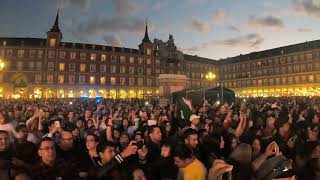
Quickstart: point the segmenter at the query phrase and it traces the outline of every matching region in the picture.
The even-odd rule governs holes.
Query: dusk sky
[[[0,0],[0,37],[28,37],[45,38],[48,30],[52,27],[58,8],[60,9],[60,28],[63,34],[63,41],[120,46],[121,47],[136,48],[143,38],[145,19],[148,18],[149,30],[149,36],[152,41],[156,38],[166,41],[171,33],[174,37],[177,47],[185,53],[216,59],[225,58],[262,50],[308,41],[320,39],[320,0]]]

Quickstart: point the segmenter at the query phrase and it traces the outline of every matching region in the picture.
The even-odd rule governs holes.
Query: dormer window
[[[52,38],[51,40],[50,38],[50,47],[56,47],[56,39]]]

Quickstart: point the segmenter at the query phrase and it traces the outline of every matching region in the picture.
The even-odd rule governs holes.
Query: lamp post
[[[2,72],[5,67],[5,65],[4,61],[0,58],[0,72]]]
[[[208,81],[213,81],[216,77],[216,75],[214,73],[210,72],[208,72],[205,77]],[[204,99],[203,99],[205,102],[205,95],[206,95],[204,90]]]

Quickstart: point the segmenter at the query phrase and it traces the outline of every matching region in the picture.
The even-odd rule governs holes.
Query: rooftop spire
[[[145,34],[143,39],[142,42],[147,43],[151,43],[151,42],[148,35],[148,31],[147,22],[147,18],[146,21],[146,25],[145,30]]]
[[[59,26],[59,8],[56,16],[55,22],[53,26],[50,31],[51,32],[56,32],[60,33],[61,32]]]

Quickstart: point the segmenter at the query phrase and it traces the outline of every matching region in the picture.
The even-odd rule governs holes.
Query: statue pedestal
[[[172,94],[172,93],[183,90],[184,89],[187,87],[187,82],[188,78],[184,75],[168,74],[160,74],[158,78],[159,86],[160,99],[161,105],[166,105],[167,102],[168,104],[171,98]]]

